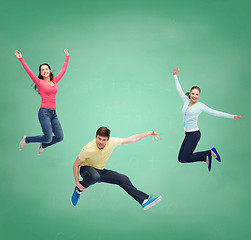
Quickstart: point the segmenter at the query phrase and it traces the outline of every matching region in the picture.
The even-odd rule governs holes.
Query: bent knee
[[[99,182],[100,180],[100,175],[98,174],[93,174],[90,176],[90,180],[95,183],[95,182]]]
[[[61,136],[57,136],[57,138],[59,142],[63,141],[64,137],[64,135],[59,135]]]
[[[183,157],[179,157],[178,160],[180,163],[186,163],[186,159]]]
[[[119,181],[120,184],[122,184],[130,182],[130,181],[129,177],[125,175],[121,175]]]
[[[44,139],[43,143],[49,144],[48,143],[52,142],[53,137],[50,135],[46,135],[45,134]]]

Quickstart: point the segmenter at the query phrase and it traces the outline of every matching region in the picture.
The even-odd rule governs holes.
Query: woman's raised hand
[[[22,58],[22,55],[18,50],[14,50],[16,51],[14,52],[17,58]]]
[[[235,115],[234,114],[234,119],[237,120],[243,118],[241,116]]]
[[[69,56],[69,50],[68,49],[64,49],[65,55],[68,56]]]
[[[178,74],[180,70],[179,67],[175,70],[174,69],[173,75],[177,75]]]

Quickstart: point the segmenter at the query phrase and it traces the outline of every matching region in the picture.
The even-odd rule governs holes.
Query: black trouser
[[[149,197],[147,194],[136,189],[132,184],[129,178],[125,175],[118,173],[114,171],[105,169],[101,170],[94,168],[90,166],[81,166],[80,170],[80,174],[83,179],[80,183],[82,185],[86,188],[98,182],[102,182],[119,185],[122,188],[131,196],[142,205],[143,201]]]
[[[200,161],[206,161],[206,157],[211,155],[211,150],[199,152],[194,153],[194,151],[199,141],[201,136],[201,132],[198,130],[199,131],[191,132],[186,132],[185,135],[185,139],[184,139],[180,149],[178,158],[179,162],[184,163],[188,163]]]

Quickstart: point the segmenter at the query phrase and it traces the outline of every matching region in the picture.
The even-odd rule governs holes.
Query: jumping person
[[[186,94],[184,93],[178,80],[177,74],[178,74],[180,70],[178,67],[173,73],[177,90],[181,98],[185,102],[182,110],[184,125],[185,134],[185,138],[182,144],[180,149],[178,158],[179,162],[184,163],[198,162],[199,161],[207,163],[209,172],[211,170],[212,156],[221,163],[221,159],[215,148],[205,151],[193,153],[200,139],[201,135],[200,131],[197,124],[198,116],[203,112],[210,114],[214,116],[234,119],[237,120],[243,117],[237,115],[233,115],[226,113],[217,111],[210,108],[204,104],[198,101],[200,94],[200,88],[197,86],[193,86],[190,91]]]
[[[63,76],[66,71],[69,59],[69,53],[67,49],[64,50],[66,56],[65,61],[59,74],[55,78],[49,65],[46,63],[39,65],[39,74],[37,78],[33,72],[32,72],[22,57],[22,55],[19,51],[15,50],[15,54],[34,83],[35,85],[35,90],[37,89],[40,95],[41,99],[41,105],[38,114],[38,118],[41,125],[42,129],[44,135],[36,136],[23,136],[23,137],[19,145],[20,152],[24,146],[29,143],[39,142],[40,144],[38,151],[38,155],[42,154],[43,149],[54,144],[59,142],[63,140],[63,133],[62,128],[56,114],[56,95],[58,90],[57,88],[57,84]]]
[[[152,140],[156,139],[157,141],[161,138],[157,135],[161,134],[153,131],[149,131],[144,133],[134,135],[127,138],[120,138],[110,137],[110,130],[105,127],[100,127],[96,133],[96,138],[85,146],[84,146],[82,150],[78,156],[73,166],[73,174],[75,179],[76,185],[71,200],[72,205],[75,207],[79,199],[81,192],[90,186],[98,182],[103,182],[117,185],[124,189],[127,193],[131,196],[146,210],[155,205],[161,200],[161,196],[154,198],[149,197],[149,195],[135,188],[127,176],[104,168],[107,161],[115,148],[119,145],[125,144],[134,143],[148,136],[152,136]],[[79,172],[83,180],[79,182]]]

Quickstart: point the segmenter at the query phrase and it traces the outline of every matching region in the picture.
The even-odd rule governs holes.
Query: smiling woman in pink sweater
[[[63,133],[62,128],[56,114],[56,95],[58,90],[57,88],[57,84],[63,76],[66,71],[68,65],[69,57],[69,53],[67,49],[64,50],[66,56],[65,61],[61,70],[58,75],[54,77],[50,67],[47,63],[41,64],[39,67],[39,73],[38,77],[32,72],[22,57],[22,54],[16,50],[15,54],[34,83],[35,85],[35,89],[37,89],[40,95],[41,99],[41,105],[38,114],[38,118],[41,125],[42,129],[44,135],[34,136],[23,136],[23,137],[19,145],[20,152],[24,146],[29,143],[37,142],[41,143],[38,151],[38,155],[42,154],[43,149],[54,144],[59,142],[63,140]]]

